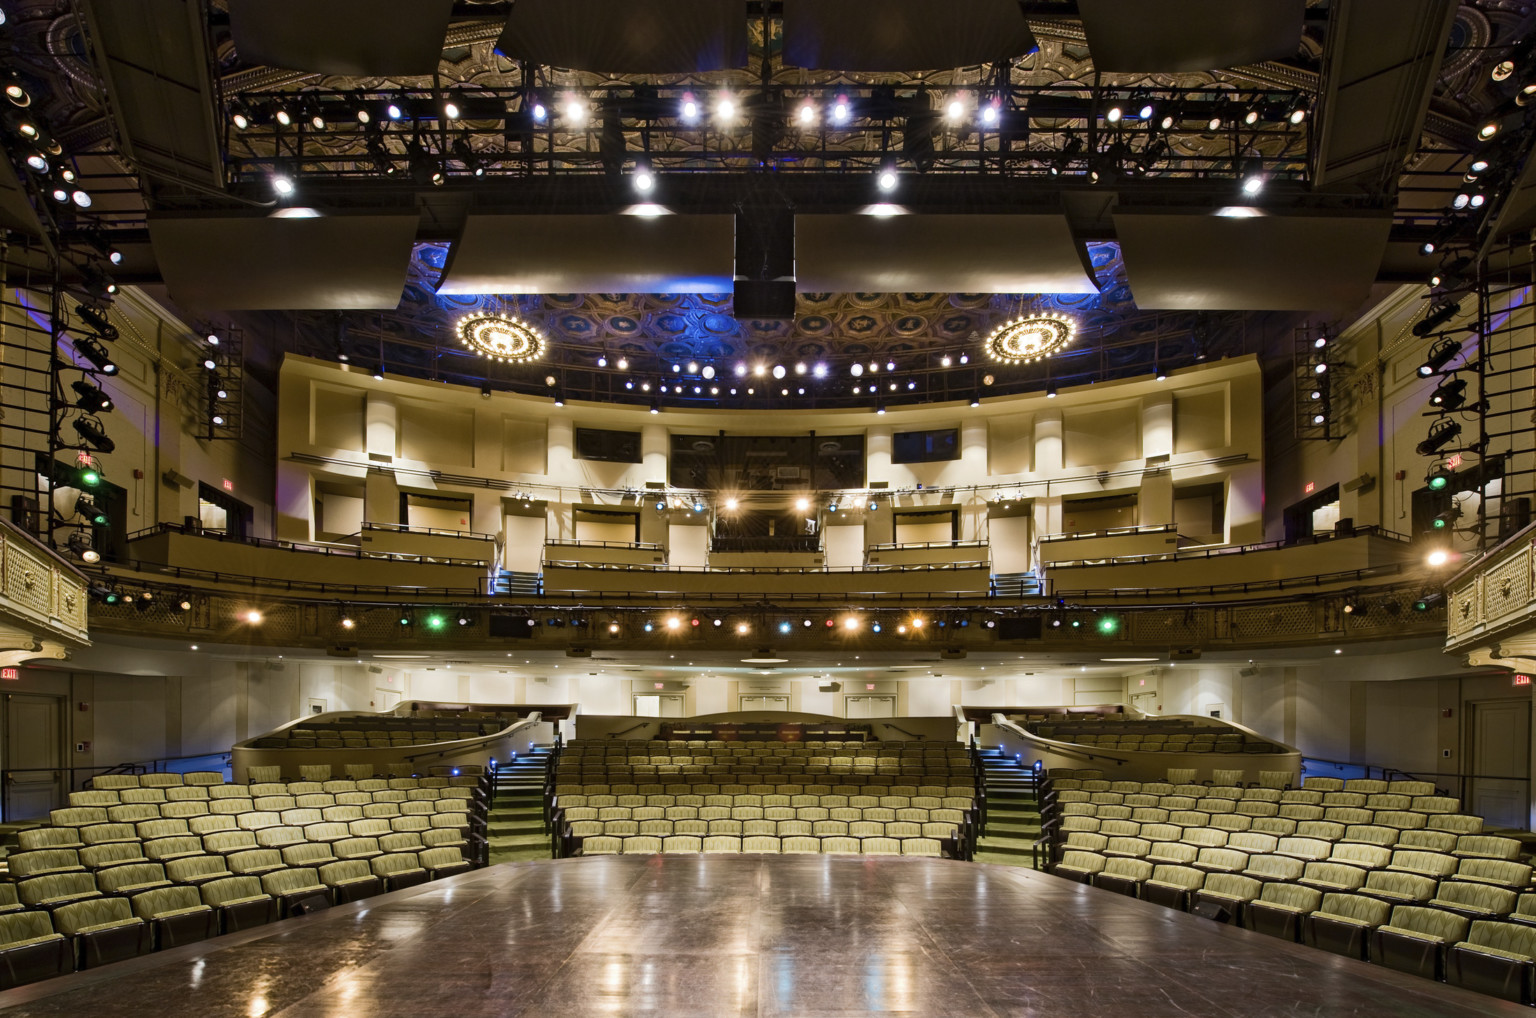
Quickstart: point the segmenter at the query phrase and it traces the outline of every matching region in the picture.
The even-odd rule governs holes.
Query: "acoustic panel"
[[[1087,272],[1066,218],[1058,214],[937,214],[878,216],[855,214],[809,214],[796,217],[796,290],[809,292],[1098,293],[1097,285]]]
[[[93,56],[115,120],[122,154],[143,174],[223,189],[223,161],[214,119],[215,101],[206,40],[205,5],[195,0],[90,0],[84,6]]]
[[[438,68],[454,0],[228,0],[231,28],[236,51],[245,63],[327,74],[358,76],[433,74]]]
[[[1390,213],[1306,214],[1276,214],[1239,217],[1218,215],[1207,209],[1177,212],[1117,208],[1113,217],[1134,302],[1141,309],[1226,310],[1347,310],[1359,305],[1375,280],[1386,249],[1391,222]]]
[[[1009,59],[1031,52],[1037,45],[1016,0],[886,0],[874,6],[865,0],[784,0],[784,61],[798,67],[870,72],[965,67]]]
[[[157,263],[174,301],[194,309],[263,310],[290,309],[393,309],[399,305],[419,223],[419,213],[412,211],[395,214],[352,215],[299,219],[242,216],[162,215],[150,217],[149,232]]]
[[[723,293],[732,290],[734,217],[730,214],[641,216],[604,214],[534,215],[469,215],[436,289],[443,294],[638,293]]]
[[[1133,0],[1080,0],[1078,8],[1095,70],[1106,72],[1190,72],[1216,69],[1297,56],[1306,0]]]
[[[747,63],[747,36],[745,10],[737,0],[520,0],[513,6],[496,47],[504,56],[542,65],[604,73],[680,74],[736,68]]]

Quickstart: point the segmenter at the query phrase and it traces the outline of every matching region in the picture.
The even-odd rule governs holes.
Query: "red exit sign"
[[[15,667],[4,667],[0,669],[0,680],[18,680],[21,678],[19,668]]]
[[[1311,494],[1316,490],[1316,486],[1314,482],[1307,482],[1304,486],[1304,494]]]
[[[1527,674],[1513,674],[1512,681],[1514,686],[1529,686],[1533,683],[1531,676]]]

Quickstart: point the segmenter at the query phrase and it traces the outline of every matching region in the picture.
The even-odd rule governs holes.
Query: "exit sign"
[[[232,492],[234,486],[232,480],[228,479],[222,479],[221,485],[224,491]]]
[[[1461,454],[1457,453],[1448,457],[1445,464],[1447,468],[1454,469],[1460,466],[1463,461]]]
[[[19,668],[15,667],[4,667],[0,669],[0,680],[19,680],[20,676]]]
[[[1307,482],[1304,487],[1304,494],[1312,494],[1316,489],[1315,482]]]
[[[1514,674],[1512,680],[1514,686],[1530,686],[1532,682],[1531,676],[1527,674]]]

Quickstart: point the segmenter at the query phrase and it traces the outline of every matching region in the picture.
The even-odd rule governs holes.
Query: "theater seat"
[[[1307,863],[1302,876],[1297,882],[1327,892],[1353,892],[1363,885],[1368,874],[1366,870],[1340,863],[1326,862]]]
[[[1190,904],[1191,909],[1203,906],[1216,906],[1225,914],[1224,922],[1240,922],[1242,909],[1246,904],[1259,896],[1264,885],[1256,879],[1238,874],[1216,873],[1207,875],[1203,885],[1194,891]]]
[[[170,861],[165,866],[166,877],[176,884],[192,886],[198,886],[212,880],[221,879],[235,875],[228,868],[224,857],[217,855],[202,855]]]
[[[199,889],[203,901],[216,911],[220,932],[229,933],[268,923],[277,918],[278,911],[275,899],[263,891],[259,878],[252,876],[235,876],[218,879],[201,885]]]
[[[1533,1003],[1533,972],[1536,968],[1536,928],[1512,923],[1483,920],[1472,922],[1466,940],[1449,948],[1446,955],[1446,978],[1450,984],[1525,1004]]]
[[[1376,928],[1385,924],[1390,916],[1391,906],[1377,899],[1355,894],[1341,893],[1328,893],[1323,896],[1320,908],[1302,919],[1302,939],[1308,946],[1317,947],[1338,954],[1364,960],[1368,949],[1368,934]]]
[[[342,904],[363,899],[379,893],[383,890],[383,881],[371,872],[367,863],[361,860],[347,860],[329,863],[318,867],[319,880],[330,888],[337,904]]]
[[[1532,867],[1527,864],[1501,860],[1472,858],[1462,860],[1451,877],[1456,881],[1473,882],[1515,889],[1525,889],[1531,885]]]
[[[1207,877],[1206,872],[1190,867],[1175,865],[1163,865],[1155,867],[1150,878],[1140,885],[1140,897],[1151,902],[1184,911],[1188,910],[1192,894],[1202,887]]]
[[[1360,893],[1375,897],[1393,904],[1423,904],[1434,896],[1438,883],[1433,877],[1390,871],[1376,871],[1369,874],[1364,885],[1359,889]]]
[[[134,914],[149,924],[154,948],[159,950],[204,940],[218,933],[218,918],[213,908],[203,902],[197,889],[184,886],[173,886],[146,891],[132,896],[130,900]]]
[[[281,869],[261,876],[262,890],[278,900],[280,916],[285,917],[311,910],[314,907],[331,904],[331,896],[328,888],[319,878],[318,870],[311,867]]]
[[[129,901],[120,897],[102,897],[65,905],[54,912],[54,928],[74,941],[76,968],[86,969],[140,955],[151,950],[151,930],[143,919],[133,915]]]
[[[1293,942],[1300,940],[1301,918],[1321,906],[1322,892],[1296,884],[1284,883],[1270,883],[1265,885],[1259,897],[1249,903],[1243,911],[1242,924],[1245,928]]]
[[[8,988],[69,973],[75,968],[71,942],[55,930],[50,917],[46,912],[30,911],[0,915],[0,988]]]
[[[419,864],[426,870],[432,880],[470,871],[471,865],[456,848],[432,848],[424,851],[418,855]]]
[[[1121,857],[1107,860],[1103,869],[1092,877],[1093,886],[1134,897],[1137,896],[1140,884],[1151,877],[1154,868],[1152,864],[1139,859]]]
[[[1051,869],[1052,874],[1083,883],[1091,883],[1094,876],[1104,869],[1108,861],[1104,856],[1084,851],[1069,851]]]
[[[39,908],[50,911],[65,904],[90,898],[101,897],[101,892],[93,875],[86,873],[64,873],[46,875],[30,878],[11,885],[20,903],[30,908]]]
[[[1465,917],[1433,908],[1409,905],[1401,905],[1392,909],[1389,924],[1371,931],[1369,938],[1369,960],[1382,965],[1432,979],[1443,980],[1446,951],[1449,945],[1461,941],[1466,937],[1471,922]]]
[[[1470,920],[1503,918],[1515,910],[1518,896],[1515,890],[1486,884],[1452,880],[1441,881],[1435,896],[1428,903],[1430,907],[1442,909],[1464,916]]]
[[[164,866],[158,863],[136,863],[112,868],[98,873],[96,880],[99,889],[105,894],[117,894],[128,896],[153,889],[169,886],[171,882],[167,879]]]
[[[780,837],[780,854],[819,854],[821,850],[819,839],[806,835],[792,835]]]

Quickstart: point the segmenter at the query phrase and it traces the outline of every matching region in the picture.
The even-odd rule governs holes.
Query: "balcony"
[[[490,538],[446,538],[452,544],[439,544],[442,535],[393,533],[387,543],[414,549],[410,551],[368,550],[340,545],[323,545],[233,537],[183,528],[175,524],[160,524],[129,536],[130,561],[116,564],[122,568],[204,582],[343,593],[365,590],[418,589],[477,593],[493,559],[494,543]],[[461,559],[437,554],[447,549],[471,552],[471,557]]]
[[[1348,586],[1374,579],[1398,576],[1417,555],[1407,537],[1374,528],[1359,528],[1348,534],[1324,534],[1298,541],[1224,547],[1175,549],[1170,545],[1160,552],[1124,553],[1101,559],[1097,555],[1052,560],[1047,568],[1051,594],[1060,597],[1137,595],[1153,590],[1177,596],[1181,590],[1240,597],[1246,593],[1272,593],[1278,590]],[[1102,549],[1102,543],[1053,542],[1058,548]],[[1164,533],[1174,537],[1170,527]]]

